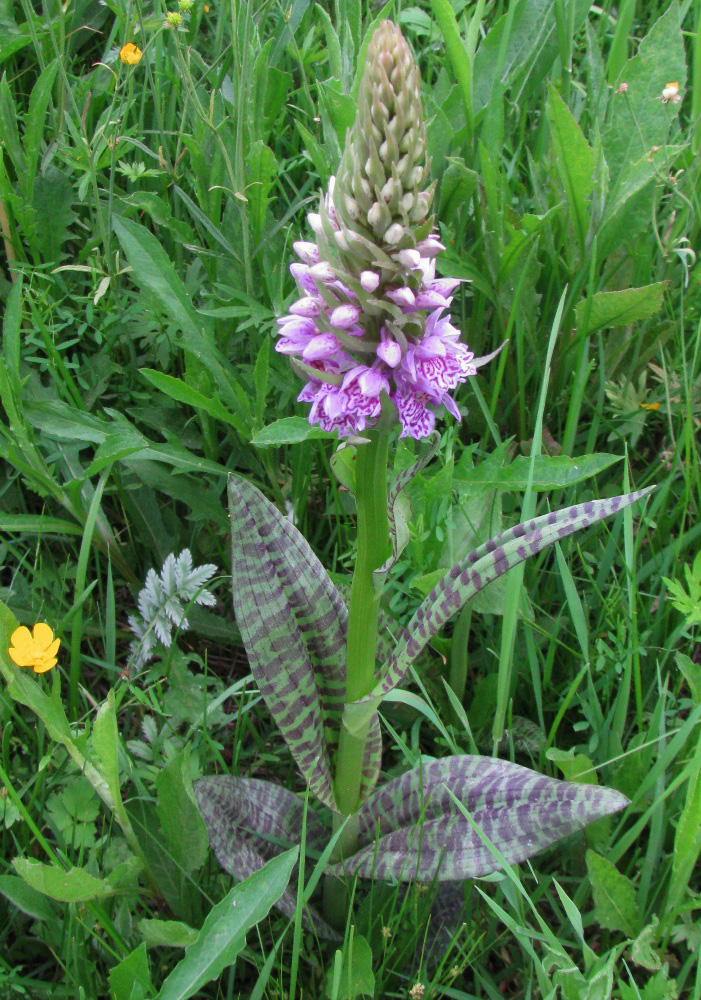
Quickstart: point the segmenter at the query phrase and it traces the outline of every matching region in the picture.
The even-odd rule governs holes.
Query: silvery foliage
[[[130,615],[128,619],[130,628],[137,638],[130,643],[132,669],[140,670],[153,657],[157,640],[167,648],[172,644],[172,633],[174,628],[185,630],[190,626],[184,611],[189,604],[212,606],[216,603],[215,595],[203,587],[217,571],[218,567],[210,563],[194,568],[191,552],[186,548],[176,556],[172,553],[166,557],[159,576],[153,568],[148,571],[144,588],[139,592],[138,601],[139,615]]]

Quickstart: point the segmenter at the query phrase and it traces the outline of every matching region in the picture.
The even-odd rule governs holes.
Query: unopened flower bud
[[[289,312],[294,315],[310,318],[317,318],[321,313],[321,304],[317,298],[310,296],[306,296],[293,303],[289,308]]]
[[[312,265],[318,263],[320,259],[319,251],[315,243],[300,241],[293,243],[293,249],[302,262],[308,265]]]
[[[331,325],[339,329],[344,329],[352,327],[356,324],[361,312],[360,307],[347,304],[334,308],[330,315],[330,319]]]
[[[377,347],[377,356],[391,368],[395,368],[400,363],[402,355],[401,348],[397,342],[389,338],[384,338]]]
[[[360,278],[360,283],[362,287],[366,292],[371,293],[376,290],[380,282],[380,276],[375,272],[366,270],[361,273]]]
[[[302,352],[302,357],[309,361],[314,360],[322,360],[330,358],[338,351],[339,347],[338,341],[334,335],[330,333],[323,333],[312,338]]]
[[[384,238],[385,242],[393,246],[401,240],[405,233],[404,227],[399,223],[394,223],[385,231]]]
[[[418,250],[422,257],[434,257],[445,250],[445,246],[435,237],[429,237],[417,245],[416,249]]]
[[[336,279],[336,273],[331,265],[326,261],[321,261],[309,268],[309,274],[314,279],[326,283],[330,283]]]
[[[412,307],[415,303],[415,296],[411,289],[407,287],[401,287],[403,288],[393,289],[386,292],[386,297],[401,307]]]
[[[421,257],[418,251],[413,249],[405,249],[397,252],[397,258],[404,268],[413,269],[420,267],[421,263]]]

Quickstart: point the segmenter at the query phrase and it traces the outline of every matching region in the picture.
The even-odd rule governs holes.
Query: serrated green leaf
[[[31,197],[38,165],[41,139],[44,133],[45,119],[59,65],[57,58],[44,68],[33,87],[25,120],[24,153],[24,169],[17,174],[28,201]]]
[[[251,443],[258,448],[275,447],[290,444],[296,444],[308,440],[336,440],[336,436],[322,430],[317,425],[311,425],[305,417],[292,416],[279,419],[264,427],[251,438]]]
[[[653,972],[662,969],[662,961],[657,948],[660,935],[659,920],[658,915],[653,915],[651,922],[642,929],[631,945],[631,958],[634,963]]]
[[[156,780],[157,796],[157,809],[165,846],[169,852],[172,859],[186,877],[201,868],[206,858],[208,846],[206,827],[198,808],[192,786],[189,746],[172,757],[160,771]]]
[[[152,986],[145,942],[141,944],[119,963],[111,968],[109,972],[110,993],[113,1000],[141,1000],[151,994]]]
[[[9,875],[0,875],[0,893],[14,906],[28,916],[35,920],[54,921],[57,917],[57,910],[44,894],[33,888],[19,876]]]
[[[158,947],[165,947],[184,948],[194,943],[198,934],[197,930],[180,921],[166,920],[155,918],[146,918],[139,921],[138,927],[147,948]]]
[[[590,224],[589,197],[593,189],[594,161],[594,154],[573,116],[555,88],[550,84],[548,90],[548,97],[546,111],[551,133],[556,164],[566,195],[574,228],[579,242],[580,252],[584,251],[587,236]]]
[[[580,334],[590,333],[598,329],[618,327],[650,318],[661,308],[666,282],[658,282],[646,286],[608,292],[597,292],[591,298],[579,302],[575,311]]]
[[[247,188],[246,194],[249,204],[249,216],[255,243],[259,242],[263,236],[265,228],[266,215],[270,197],[270,192],[277,174],[277,162],[273,151],[261,140],[257,140],[249,146],[246,156]]]
[[[600,926],[608,930],[619,931],[630,938],[635,938],[640,930],[640,916],[634,887],[631,881],[616,869],[615,865],[592,850],[586,852],[586,861],[594,899],[596,919]]]
[[[223,900],[214,906],[206,918],[195,942],[187,948],[183,958],[167,978],[156,1000],[187,1000],[198,993],[204,985],[220,976],[224,969],[233,964],[244,945],[248,931],[266,916],[270,909],[286,889],[298,856],[298,849],[294,848],[271,860],[260,870],[232,889]]]
[[[61,902],[86,902],[111,895],[113,890],[109,883],[90,874],[83,869],[75,867],[67,871],[32,859],[16,858],[12,863],[17,874],[26,881],[28,885],[52,899]]]
[[[664,104],[661,99],[663,89],[668,81],[677,81],[683,93],[686,83],[686,64],[678,3],[672,2],[640,43],[636,56],[628,61],[617,78],[615,90],[622,81],[628,85],[625,93],[614,93],[611,98],[612,105],[602,137],[604,153],[610,172],[610,198],[615,201],[620,175],[626,166],[649,154],[653,146],[663,146],[668,140],[669,134],[676,126],[678,107],[671,103]]]
[[[460,464],[456,467],[453,478],[455,485],[458,489],[472,490],[479,486],[521,492],[529,486],[536,492],[540,492],[566,488],[593,477],[621,460],[621,456],[601,453],[574,458],[566,456],[518,456],[510,464],[504,465],[487,461],[473,468],[467,468]],[[533,470],[531,478],[531,462]]]
[[[92,762],[97,768],[108,788],[114,803],[121,805],[121,792],[119,778],[118,753],[119,737],[117,723],[114,692],[110,690],[105,700],[99,708],[93,724],[91,736],[91,748],[94,756]]]
[[[237,393],[238,385],[228,362],[217,348],[207,322],[195,309],[185,287],[160,243],[146,228],[130,220],[114,216],[112,222],[114,229],[131,266],[134,280],[140,285],[147,288],[157,297],[184,334],[178,345],[199,360],[207,367],[224,399],[225,404],[238,413],[240,409]]]

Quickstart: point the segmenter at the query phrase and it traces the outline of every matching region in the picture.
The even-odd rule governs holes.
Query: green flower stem
[[[371,431],[369,444],[358,446],[356,466],[356,491],[358,550],[352,585],[348,628],[346,702],[353,702],[369,693],[375,685],[379,600],[374,589],[373,574],[389,557],[391,550],[387,512],[387,464],[389,437],[386,433]],[[355,813],[359,803],[361,778],[365,747],[365,735],[351,735],[343,726],[341,730],[336,762],[335,787],[336,802],[343,815]]]

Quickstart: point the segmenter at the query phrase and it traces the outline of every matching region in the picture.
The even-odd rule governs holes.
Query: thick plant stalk
[[[358,446],[356,466],[356,495],[358,546],[352,584],[348,626],[345,702],[351,702],[369,693],[375,684],[379,602],[372,575],[389,557],[391,550],[387,509],[387,463],[389,435],[378,431],[372,431],[369,443]],[[336,845],[334,861],[341,862],[358,850],[358,822],[356,812],[360,805],[361,779],[368,727],[352,734],[342,725],[335,765],[334,793],[337,806],[343,817],[334,816],[334,829],[345,823]],[[343,929],[348,906],[347,889],[342,880],[333,875],[326,878],[324,889],[324,915],[327,921],[339,931]]]
[[[346,689],[346,702],[352,702],[371,692],[375,683],[379,599],[375,593],[373,574],[389,557],[391,550],[387,512],[387,459],[389,436],[381,432],[371,432],[369,444],[359,446],[357,451],[356,490],[358,548],[352,586],[348,630]],[[352,734],[342,726],[336,761],[334,788],[337,806],[343,815],[351,815],[359,806],[360,786],[366,733]]]

